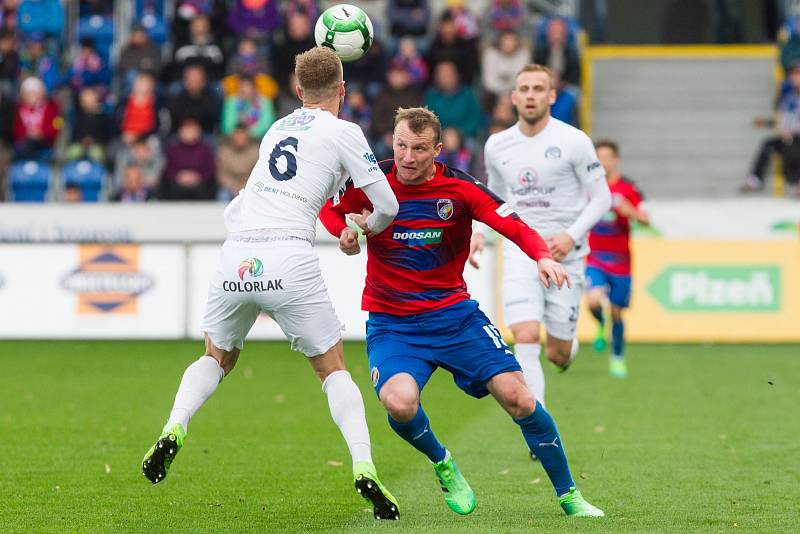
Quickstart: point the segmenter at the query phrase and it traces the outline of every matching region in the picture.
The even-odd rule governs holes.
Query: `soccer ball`
[[[315,38],[317,45],[331,48],[340,58],[344,62],[355,61],[364,55],[370,47],[373,41],[373,26],[369,18],[363,10],[350,4],[338,4],[327,9],[321,14],[316,23],[315,30]]]

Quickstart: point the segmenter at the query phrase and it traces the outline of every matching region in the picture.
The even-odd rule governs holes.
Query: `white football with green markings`
[[[366,53],[373,41],[373,26],[368,16],[361,8],[348,4],[337,4],[324,11],[317,20],[315,28],[315,39],[318,46],[324,46],[333,49],[343,62],[355,61]]]

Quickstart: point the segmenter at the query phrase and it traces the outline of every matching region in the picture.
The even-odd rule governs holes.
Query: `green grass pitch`
[[[446,508],[427,460],[391,432],[370,386],[363,344],[346,345],[349,367],[364,395],[379,474],[400,501],[401,521],[377,523],[353,489],[347,449],[329,415],[326,400],[303,357],[290,351],[285,343],[248,343],[236,369],[191,423],[187,442],[165,482],[153,487],[140,473],[140,459],[162,427],[183,369],[203,350],[199,342],[0,342],[0,532],[476,532],[800,532],[800,346],[701,346],[641,345],[629,347],[631,376],[625,381],[608,378],[604,360],[585,347],[570,372],[560,376],[547,369],[547,403],[560,427],[575,478],[589,500],[607,511],[605,520],[564,518],[541,466],[529,461],[519,430],[491,399],[473,400],[457,390],[447,372],[438,371],[422,396],[436,433],[453,454],[476,492],[478,505],[472,516],[458,517]]]

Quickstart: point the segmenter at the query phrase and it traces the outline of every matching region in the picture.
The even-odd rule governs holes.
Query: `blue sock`
[[[603,311],[602,307],[598,306],[599,307],[590,307],[590,310],[592,314],[597,321],[602,327],[604,324],[604,318]]]
[[[614,321],[612,327],[612,355],[615,356],[622,357],[624,349],[624,324],[621,320],[619,321]]]
[[[534,412],[530,415],[522,419],[513,419],[521,428],[523,436],[531,452],[535,454],[541,463],[552,483],[558,496],[561,496],[568,493],[571,487],[575,486],[569,468],[561,439],[554,421],[550,415],[537,400]]]
[[[438,440],[433,433],[430,427],[429,420],[421,405],[419,405],[416,415],[409,421],[405,423],[398,422],[388,415],[389,426],[400,436],[418,450],[424,454],[434,463],[441,461],[445,458],[446,452],[445,448]]]

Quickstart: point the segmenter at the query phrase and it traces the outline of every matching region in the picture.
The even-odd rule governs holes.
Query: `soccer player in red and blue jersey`
[[[543,284],[560,286],[571,283],[563,267],[553,260],[546,242],[500,199],[468,174],[433,161],[442,148],[439,118],[425,108],[409,108],[397,111],[393,141],[394,159],[379,164],[399,202],[399,211],[390,227],[375,235],[366,230],[368,255],[367,274],[361,307],[370,313],[367,325],[367,349],[373,385],[388,414],[389,425],[398,435],[429,458],[441,485],[446,503],[455,512],[464,515],[474,511],[476,497],[447,450],[436,437],[420,402],[420,393],[438,366],[450,372],[459,388],[476,399],[491,394],[520,427],[527,445],[537,455],[555,488],[562,508],[570,516],[603,516],[603,512],[586,501],[575,487],[556,425],[543,406],[534,399],[523,378],[519,364],[493,324],[469,296],[462,274],[468,257],[473,218],[483,222],[511,240],[538,263],[539,277]],[[349,255],[360,252],[356,231],[347,225],[348,217],[363,230],[372,205],[358,189],[348,187],[323,207],[319,219],[340,242],[340,249]]]
[[[627,375],[627,367],[624,357],[624,326],[622,313],[630,304],[631,285],[630,222],[634,221],[648,226],[649,218],[642,205],[644,197],[635,184],[618,173],[619,153],[618,145],[614,141],[602,140],[595,144],[599,160],[605,171],[612,198],[612,208],[590,232],[589,243],[591,251],[587,259],[587,299],[590,310],[600,325],[593,345],[598,352],[605,351],[606,344],[605,318],[603,314],[603,301],[607,296],[611,306],[612,328],[612,349],[609,361],[609,371],[612,376],[623,378]]]

